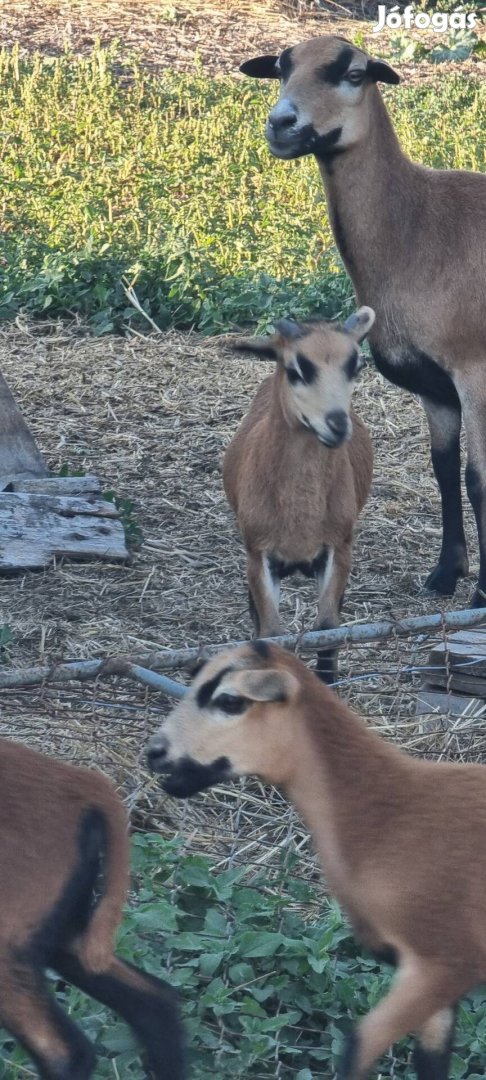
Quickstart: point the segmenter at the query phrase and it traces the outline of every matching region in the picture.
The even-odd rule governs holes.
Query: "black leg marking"
[[[359,1037],[356,1031],[352,1031],[346,1040],[344,1051],[341,1061],[337,1069],[337,1080],[354,1080],[358,1075],[356,1070],[357,1066],[359,1041]]]
[[[452,1014],[449,1028],[445,1030],[444,1045],[439,1049],[433,1049],[423,1044],[418,1036],[413,1056],[413,1061],[417,1076],[417,1080],[448,1080],[453,1044],[457,1006],[451,1009]]]
[[[174,992],[162,981],[115,957],[109,973],[95,974],[86,971],[75,956],[62,952],[56,956],[54,966],[61,976],[116,1012],[132,1027],[144,1048],[154,1080],[183,1080],[186,1075],[182,1031]]]
[[[468,460],[465,476],[467,494],[474,512],[478,533],[480,556],[480,564],[478,584],[471,602],[471,607],[486,607],[486,533],[485,529],[486,503],[486,484],[482,481],[479,470]]]
[[[84,1035],[63,1011],[48,991],[43,974],[26,963],[18,962],[7,972],[2,971],[0,994],[0,1020],[31,1056],[43,1080],[88,1080],[92,1075],[96,1061],[95,1051]]]
[[[460,444],[459,437],[455,437],[446,450],[437,450],[432,447],[432,462],[435,476],[437,480],[441,496],[443,540],[438,565],[429,576],[425,584],[426,589],[446,596],[454,594],[458,578],[468,575],[468,566],[462,509],[460,466]]]

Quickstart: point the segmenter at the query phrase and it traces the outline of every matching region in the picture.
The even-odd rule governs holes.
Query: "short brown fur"
[[[223,473],[225,491],[236,516],[247,552],[247,578],[256,613],[254,618],[256,634],[266,637],[284,632],[278,613],[278,572],[274,572],[273,588],[270,579],[272,560],[278,560],[281,565],[308,564],[327,551],[328,570],[318,574],[319,594],[317,628],[339,626],[339,610],[351,566],[353,535],[357,518],[367,499],[372,476],[373,452],[368,430],[350,406],[353,384],[344,367],[372,322],[373,313],[363,308],[362,323],[350,332],[325,321],[301,327],[301,336],[295,339],[278,334],[273,338],[250,340],[245,346],[255,351],[275,348],[277,370],[262,383],[248,411],[225,453]],[[308,388],[290,385],[287,372],[301,352],[312,361],[318,376]],[[347,440],[332,448],[320,441],[316,431],[327,437],[326,416],[337,413],[347,422]],[[321,670],[332,678],[332,658],[321,656]],[[304,410],[313,431],[302,424],[301,414]],[[350,418],[353,430],[349,438]]]
[[[224,776],[253,775],[282,787],[310,829],[332,891],[346,910],[361,943],[378,953],[392,951],[397,958],[397,978],[391,990],[358,1026],[354,1048],[340,1074],[342,1080],[362,1080],[390,1044],[411,1032],[419,1034],[418,1077],[446,1079],[455,1002],[472,988],[486,981],[486,770],[484,766],[426,762],[412,758],[378,736],[295,656],[275,646],[268,646],[266,658],[247,645],[215,657],[196,678],[186,699],[175,708],[151,743],[153,766],[175,778],[188,759],[204,767],[218,760],[225,761]],[[225,673],[205,708],[197,704],[199,688],[225,668]],[[246,700],[246,709],[239,715],[224,715],[230,696]],[[183,786],[175,793],[184,796]]]
[[[169,1080],[183,1075],[174,1061],[174,1071],[161,1069],[167,1018],[175,1032],[179,1027],[169,987],[114,957],[114,935],[120,924],[129,884],[129,850],[127,814],[110,781],[103,774],[52,760],[26,747],[1,739],[0,744],[0,867],[0,1021],[26,1046],[44,1078],[88,1080],[95,1063],[90,1046],[48,994],[44,980],[44,968],[51,967],[124,1015],[144,1042],[144,1024],[137,1021],[142,1009],[158,1011],[158,1032],[149,1056],[154,1076]],[[131,998],[126,1011],[123,997]],[[160,1040],[160,1054],[154,1044]]]
[[[399,81],[387,64],[374,62],[365,52],[336,36],[325,36],[297,45],[291,51],[291,69],[282,83],[279,102],[270,114],[266,133],[273,153],[285,159],[315,152],[327,197],[332,230],[360,302],[373,306],[377,319],[369,340],[378,367],[386,377],[421,396],[429,424],[433,463],[442,498],[443,542],[439,562],[427,579],[427,588],[445,595],[453,593],[458,578],[469,573],[462,517],[459,436],[463,414],[467,438],[468,462],[466,485],[476,518],[480,551],[479,582],[471,605],[486,605],[486,322],[484,316],[486,289],[486,176],[466,171],[429,169],[408,160],[401,148],[375,80]],[[325,78],[325,71],[347,49],[350,54],[347,70],[336,84]],[[319,140],[333,130],[341,133],[329,151],[319,152]],[[364,74],[362,84],[353,86],[348,78],[349,71]],[[257,77],[276,77],[269,67],[249,72]],[[313,131],[306,140],[298,134]]]

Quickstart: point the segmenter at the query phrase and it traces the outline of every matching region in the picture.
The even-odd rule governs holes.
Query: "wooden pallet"
[[[435,712],[446,712],[453,715],[460,715],[466,710],[473,714],[484,709],[486,701],[486,627],[458,631],[448,636],[447,641],[434,646],[429,654],[427,668],[424,672],[422,687],[419,692],[417,704],[417,715]]]
[[[41,568],[60,555],[80,559],[93,558],[124,562],[128,557],[123,526],[115,505],[102,497],[100,483],[96,477],[50,477],[42,456],[3,377],[0,372],[0,573]]]

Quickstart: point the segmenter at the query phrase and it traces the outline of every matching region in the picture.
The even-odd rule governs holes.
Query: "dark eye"
[[[287,377],[290,383],[293,385],[297,383],[302,383],[305,381],[295,367],[287,367],[286,370]]]
[[[249,703],[247,698],[226,693],[223,693],[213,700],[213,704],[219,709],[229,715],[236,715],[242,713],[247,708]]]
[[[360,85],[364,81],[365,73],[363,70],[355,69],[348,72],[345,77],[345,81],[347,81],[353,85]]]
[[[344,366],[345,373],[348,379],[354,379],[363,366],[364,364],[364,359],[360,353],[356,350],[347,359]]]

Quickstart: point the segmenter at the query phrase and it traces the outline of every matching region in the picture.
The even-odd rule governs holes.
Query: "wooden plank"
[[[0,495],[8,488],[10,492],[22,492],[52,495],[63,495],[70,496],[80,494],[93,493],[98,494],[102,491],[99,479],[94,476],[70,477],[46,477],[30,478],[23,476],[8,474],[0,478]]]
[[[32,476],[46,476],[48,471],[41,455],[17,404],[4,378],[0,372],[0,476],[8,473],[15,474],[26,474]]]
[[[452,690],[456,690],[477,697],[486,698],[486,678],[476,677],[469,674],[460,674],[454,671],[449,674],[445,671],[427,671],[427,683],[436,687],[448,687]]]
[[[20,493],[0,494],[0,570],[5,571],[40,568],[48,564],[54,556],[67,555],[74,558],[95,558],[113,561],[125,561],[128,557],[123,527],[114,505],[95,496],[77,497],[46,496]]]
[[[430,686],[426,686],[418,692],[415,715],[437,717],[437,719],[421,724],[424,731],[440,730],[443,726],[444,716],[462,716],[467,709],[467,716],[483,712],[486,703],[481,699],[463,694],[450,694],[437,690]]]

